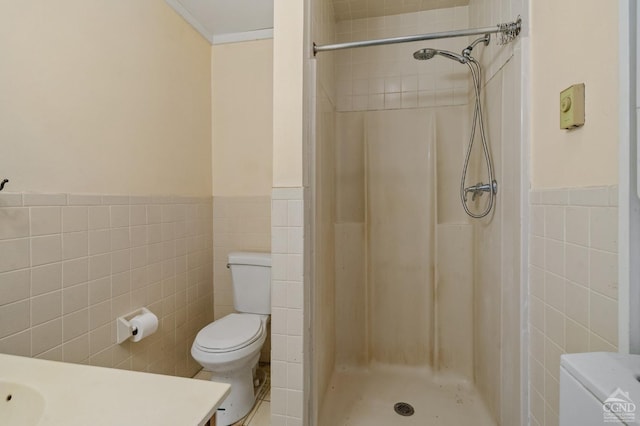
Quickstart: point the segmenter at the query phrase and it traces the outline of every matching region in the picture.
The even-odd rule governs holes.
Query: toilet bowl
[[[235,313],[226,316],[210,324],[198,333],[191,351],[193,358],[202,365],[204,369],[213,373],[212,380],[231,384],[231,393],[224,401],[217,413],[216,424],[224,425],[232,424],[246,415],[251,409],[255,401],[256,396],[254,391],[255,377],[255,370],[260,356],[260,352],[267,335],[267,325],[269,316],[265,315]]]
[[[205,370],[212,372],[211,381],[227,383],[231,385],[231,391],[216,413],[216,426],[227,426],[236,422],[248,414],[255,402],[259,387],[256,371],[261,349],[266,339],[270,310],[270,255],[266,253],[236,252],[229,254],[229,269],[231,269],[234,294],[234,306],[238,312],[230,314],[211,323],[198,332],[191,349],[191,353],[194,359],[203,366]]]

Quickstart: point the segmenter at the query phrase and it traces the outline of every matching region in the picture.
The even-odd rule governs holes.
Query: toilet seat
[[[261,337],[263,330],[263,322],[259,315],[232,313],[210,324],[202,329],[197,335],[195,340],[195,344],[201,351],[209,353],[224,353],[238,350],[250,345]]]

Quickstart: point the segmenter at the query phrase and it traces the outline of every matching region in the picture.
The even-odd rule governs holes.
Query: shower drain
[[[394,409],[397,414],[404,416],[412,416],[414,413],[414,408],[409,403],[403,402],[399,402],[395,404],[394,405]]]

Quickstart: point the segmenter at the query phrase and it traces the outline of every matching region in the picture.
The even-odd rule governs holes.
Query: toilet
[[[198,332],[191,349],[192,357],[202,365],[204,369],[213,373],[211,380],[231,384],[231,391],[218,410],[216,416],[216,426],[225,426],[233,424],[249,413],[256,399],[258,386],[262,385],[256,374],[261,349],[267,336],[267,326],[271,309],[270,291],[271,273],[271,257],[269,253],[247,252],[231,252],[228,257],[228,267],[231,271],[233,290],[234,307],[238,313],[232,313],[211,323]]]

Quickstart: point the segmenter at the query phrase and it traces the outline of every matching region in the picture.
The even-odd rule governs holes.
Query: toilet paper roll
[[[156,332],[158,327],[158,319],[156,315],[150,312],[149,312],[136,316],[129,321],[133,329],[138,331],[131,337],[132,342],[137,342],[150,335]]]

